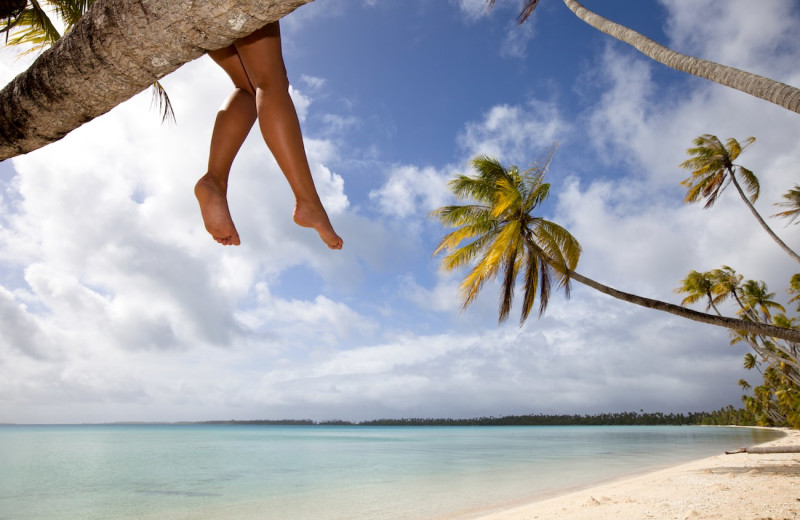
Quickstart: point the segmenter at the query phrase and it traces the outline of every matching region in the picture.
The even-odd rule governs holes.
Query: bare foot
[[[195,184],[195,194],[200,206],[202,218],[206,229],[219,244],[226,245],[240,245],[240,239],[231,217],[228,206],[224,187],[219,184],[208,172]]]
[[[343,244],[343,240],[337,235],[332,226],[325,210],[320,203],[314,204],[306,204],[298,202],[295,207],[293,218],[295,223],[303,227],[312,228],[317,231],[320,237],[330,249],[342,249]]]

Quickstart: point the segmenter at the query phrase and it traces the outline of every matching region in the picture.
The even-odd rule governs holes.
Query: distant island
[[[722,425],[755,426],[756,422],[752,414],[746,410],[729,407],[712,412],[664,413],[627,412],[586,415],[550,415],[546,414],[514,415],[498,417],[484,417],[465,419],[437,418],[413,418],[368,420],[355,422],[342,420],[315,421],[310,419],[300,420],[214,420],[179,424],[246,425],[326,426],[554,426],[577,425],[597,426],[618,425]]]

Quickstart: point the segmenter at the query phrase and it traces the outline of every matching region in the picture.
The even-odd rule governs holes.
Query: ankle
[[[210,172],[205,174],[198,180],[197,185],[203,185],[207,187],[211,188],[222,193],[222,194],[226,194],[227,190],[227,177],[216,175]]]

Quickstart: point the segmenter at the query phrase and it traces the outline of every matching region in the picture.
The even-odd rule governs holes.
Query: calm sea
[[[776,432],[736,428],[696,427],[424,427],[183,425],[107,425],[99,426],[0,426],[0,520],[184,520],[315,520],[473,518],[487,512],[569,489],[776,439]]]

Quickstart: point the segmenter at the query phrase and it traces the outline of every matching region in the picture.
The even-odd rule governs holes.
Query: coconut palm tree
[[[791,303],[798,302],[798,306],[797,311],[800,312],[800,273],[796,273],[798,274],[794,274],[790,280],[790,286],[787,290],[792,297],[788,302]]]
[[[516,166],[506,169],[497,160],[484,156],[478,156],[471,162],[478,175],[473,176],[461,175],[449,183],[457,198],[474,200],[476,204],[446,206],[432,213],[445,225],[459,228],[446,235],[436,249],[434,255],[444,250],[450,251],[441,262],[446,269],[451,270],[475,262],[473,267],[462,283],[465,308],[474,300],[485,282],[502,273],[499,321],[504,321],[510,313],[518,272],[524,272],[524,293],[520,324],[526,321],[538,293],[540,315],[546,310],[553,281],[569,293],[569,273],[577,264],[581,250],[578,241],[561,226],[537,216],[532,213],[548,196],[550,185],[542,181],[550,160],[543,166],[520,172]],[[457,247],[464,240],[471,241],[466,245]]]
[[[793,189],[790,189],[787,193],[783,194],[784,201],[775,203],[775,205],[788,208],[788,210],[772,215],[774,217],[789,218],[789,224],[796,223],[798,222],[793,222],[800,217],[800,185],[796,184]]]
[[[684,203],[694,203],[706,199],[705,209],[711,207],[729,184],[733,184],[745,204],[762,227],[779,246],[796,261],[800,262],[800,256],[785,244],[764,221],[753,205],[759,194],[759,182],[753,172],[734,162],[745,149],[755,141],[754,137],[747,138],[742,146],[735,138],[729,138],[724,146],[716,136],[709,134],[704,134],[693,140],[695,147],[686,150],[691,157],[679,166],[691,171],[691,175],[680,183],[688,188]],[[745,192],[745,188],[750,195],[749,199]]]
[[[708,273],[713,285],[711,291],[714,296],[713,300],[716,306],[731,297],[736,301],[740,308],[745,308],[739,297],[740,287],[744,276],[739,274],[732,268],[728,266],[724,266],[720,269],[715,269]]]
[[[29,47],[24,53],[42,51],[51,46],[62,37],[47,11],[57,14],[66,34],[79,20],[96,0],[30,0],[26,7],[15,16],[11,16],[4,21],[0,21],[0,33],[14,31],[14,36],[9,38],[7,44]],[[162,116],[162,122],[175,121],[175,115],[169,96],[159,81],[152,82],[151,88],[153,92],[153,102],[157,105]]]
[[[775,293],[770,293],[765,282],[753,280],[747,280],[742,286],[742,300],[745,307],[739,313],[751,315],[756,314],[760,311],[762,321],[771,322],[772,318],[771,310],[776,309],[785,312],[784,307],[779,303],[773,300]]]
[[[0,161],[28,152],[60,139],[69,132],[120,104],[172,71],[210,50],[222,48],[266,25],[279,19],[312,0],[227,0],[223,2],[196,2],[189,4],[165,0],[97,0],[69,32],[46,51],[25,71],[0,90]]]
[[[622,42],[629,44],[650,58],[671,68],[710,80],[716,83],[730,87],[770,102],[800,114],[800,89],[759,75],[676,52],[631,29],[611,21],[587,9],[576,0],[563,0],[565,5],[582,21]],[[521,24],[529,18],[539,3],[539,0],[525,0],[518,19]],[[486,0],[489,7],[494,6],[495,0]]]
[[[674,291],[678,293],[689,293],[682,301],[680,305],[685,306],[695,303],[703,299],[707,300],[705,311],[713,308],[717,315],[722,315],[716,306],[712,292],[715,283],[710,273],[702,273],[692,270],[685,279],[681,281],[681,286]]]
[[[553,281],[568,292],[570,280],[574,280],[621,300],[648,308],[666,312],[689,319],[747,333],[774,337],[800,343],[800,330],[779,327],[771,324],[703,313],[676,305],[619,291],[582,275],[574,270],[579,259],[580,245],[564,228],[533,214],[549,193],[549,185],[542,182],[553,154],[544,164],[521,173],[517,167],[505,168],[495,159],[479,155],[472,163],[476,171],[475,176],[461,175],[451,181],[449,186],[457,197],[468,204],[445,206],[431,213],[445,225],[456,229],[445,236],[435,250],[434,255],[446,251],[441,264],[446,271],[472,265],[462,284],[465,308],[470,304],[486,282],[503,274],[499,314],[500,321],[507,317],[510,310],[517,275],[523,271],[524,296],[520,323],[525,321],[538,294],[540,314],[545,311]]]

